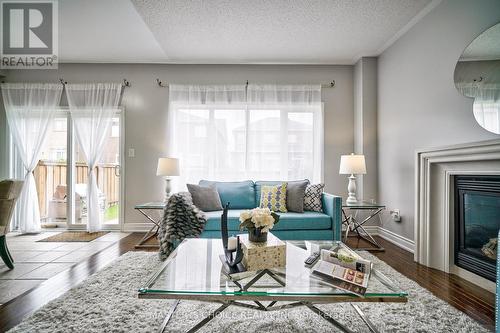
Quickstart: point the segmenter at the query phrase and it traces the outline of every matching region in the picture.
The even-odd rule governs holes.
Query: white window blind
[[[243,86],[183,86],[171,85],[169,117],[170,131],[170,153],[180,158],[181,174],[178,180],[181,189],[188,183],[196,183],[201,179],[232,181],[251,179],[256,180],[290,180],[307,178],[314,182],[323,181],[323,117],[320,86],[259,86],[255,85]]]

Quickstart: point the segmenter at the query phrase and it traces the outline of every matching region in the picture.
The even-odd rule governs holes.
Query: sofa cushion
[[[261,192],[260,208],[267,208],[275,212],[280,212],[284,213],[287,212],[287,182],[278,185],[268,186],[269,185],[263,186],[262,185]]]
[[[287,207],[288,211],[302,213],[304,209],[303,208],[303,203],[304,199],[305,189],[309,184],[309,180],[305,179],[306,180],[287,181]],[[256,202],[257,206],[260,206],[260,202],[262,186],[272,186],[281,184],[286,181],[257,181],[255,182]]]
[[[303,213],[295,213],[291,212],[285,213],[279,213],[280,221],[271,231],[276,230],[312,230],[331,229],[332,224],[331,217],[323,213],[307,211]],[[212,212],[206,212],[207,223],[206,224],[204,230],[209,231],[216,231],[220,230],[220,219],[223,211],[214,211]],[[239,228],[239,215],[243,210],[234,209],[228,211],[228,230],[234,232],[238,232]]]
[[[257,207],[255,197],[255,189],[254,182],[250,180],[246,181],[236,182],[220,182],[204,180],[199,181],[199,185],[204,186],[215,186],[219,194],[222,206],[225,206],[229,201],[230,205],[230,209],[252,209]]]
[[[198,207],[201,210],[206,212],[211,211],[219,211],[223,209],[220,198],[215,186],[211,186],[207,187],[198,185],[191,184],[187,184],[188,191],[190,192],[194,205]]]
[[[296,181],[288,182],[287,191],[287,206],[288,210],[292,212],[303,213],[304,211],[304,206],[305,190],[309,184],[309,180],[304,180],[302,181]]]
[[[308,185],[306,189],[304,200],[304,210],[309,211],[323,212],[322,200],[322,196],[324,187],[324,184],[316,184]]]

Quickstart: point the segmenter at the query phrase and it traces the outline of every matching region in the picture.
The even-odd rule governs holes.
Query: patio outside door
[[[38,196],[42,227],[67,227],[68,229],[85,230],[87,221],[86,193],[87,189],[88,167],[73,130],[73,126],[68,109],[61,109],[49,131],[37,166],[34,173]],[[122,173],[123,143],[123,114],[121,109],[114,118],[113,123],[106,136],[105,150],[95,171],[96,172],[99,191],[99,203],[104,217],[103,230],[117,230],[121,229],[123,206],[122,201],[123,185],[120,178]],[[14,147],[10,144],[11,175],[16,178],[22,178],[24,174],[24,168],[18,157]],[[13,227],[17,226],[16,215],[15,213]]]

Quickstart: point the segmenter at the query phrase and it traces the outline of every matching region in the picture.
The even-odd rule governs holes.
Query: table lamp
[[[355,174],[366,174],[366,168],[365,159],[364,155],[355,155],[353,153],[349,155],[342,155],[341,158],[340,165],[339,174],[346,174],[350,175],[349,177],[348,192],[348,197],[345,204],[353,204],[357,203],[356,192],[356,179]]]
[[[157,172],[157,176],[164,176],[166,181],[165,199],[165,204],[168,200],[170,195],[171,189],[171,178],[169,177],[175,176],[179,176],[179,160],[175,158],[165,157],[158,159]]]

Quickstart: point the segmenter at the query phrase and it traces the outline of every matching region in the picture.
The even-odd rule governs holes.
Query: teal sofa
[[[296,213],[292,212],[284,213],[279,213],[280,217],[279,223],[272,229],[272,233],[281,239],[288,240],[340,240],[341,234],[341,209],[342,201],[341,197],[323,193],[322,201],[323,205],[323,213],[307,211],[303,213]],[[202,180],[199,185],[206,186],[215,185],[219,194],[222,204],[230,203],[230,209],[228,212],[228,226],[229,234],[234,234],[239,233],[239,216],[242,211],[258,207],[260,203],[261,185],[269,185],[280,184],[281,182],[258,181],[224,182],[215,182]],[[210,238],[220,238],[220,220],[222,211],[214,211],[210,212],[206,212],[207,222],[201,237]]]

